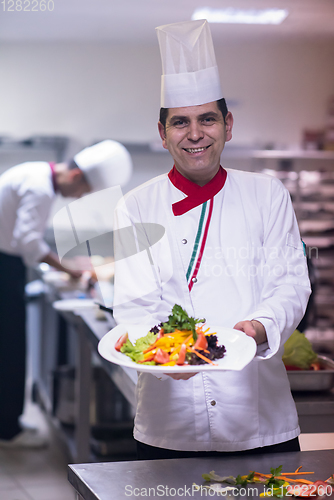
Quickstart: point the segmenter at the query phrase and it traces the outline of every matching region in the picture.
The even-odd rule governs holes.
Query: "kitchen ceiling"
[[[280,39],[289,37],[303,39],[315,38],[319,39],[330,38],[334,39],[334,0],[252,0],[196,0],[44,0],[5,0],[0,2],[0,42],[29,41],[108,41],[114,43],[156,43],[155,27],[161,25],[190,19],[193,12],[197,7],[254,9],[283,8],[289,11],[287,19],[280,25],[242,25],[210,24],[215,41],[236,41]],[[9,9],[19,9],[21,4],[26,11],[13,11]],[[42,5],[46,5],[46,11],[38,11]]]

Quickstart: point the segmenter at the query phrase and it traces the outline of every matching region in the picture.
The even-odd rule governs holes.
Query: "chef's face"
[[[59,185],[59,189],[62,196],[67,197],[79,198],[85,194],[90,192],[91,189],[83,174],[79,168],[67,171],[67,175],[65,178],[64,182]]]
[[[71,196],[77,198],[79,198],[88,193],[91,192],[91,189],[89,185],[84,178],[76,186],[73,186],[73,190]]]
[[[220,156],[225,146],[225,142],[230,140],[232,137],[233,118],[230,112],[226,116],[225,121],[216,101],[201,105],[169,109],[165,129],[159,121],[158,127],[164,149],[168,149],[174,160],[177,170],[185,177],[200,185],[203,185],[210,181],[218,171],[220,164]]]

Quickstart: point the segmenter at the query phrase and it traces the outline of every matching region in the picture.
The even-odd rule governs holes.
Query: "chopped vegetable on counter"
[[[265,487],[264,492],[260,494],[260,497],[276,497],[281,498],[285,496],[304,497],[314,497],[329,496],[333,494],[334,474],[325,481],[318,480],[313,482],[304,478],[300,478],[301,475],[307,475],[314,474],[314,472],[300,472],[301,466],[294,472],[282,472],[282,466],[270,469],[271,474],[266,474],[254,471],[250,471],[248,475],[238,475],[237,477],[229,476],[220,476],[213,471],[209,473],[202,474],[203,479],[208,482],[225,483],[243,487],[250,483],[262,483]]]

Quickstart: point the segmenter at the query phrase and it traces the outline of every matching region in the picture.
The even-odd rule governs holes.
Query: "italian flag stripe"
[[[202,240],[196,263],[195,268],[189,282],[189,277],[191,272],[199,244],[202,232],[204,218],[206,207],[207,201],[203,205],[199,225],[197,233],[191,260],[188,268],[187,277],[189,292],[192,289],[194,282],[193,280],[197,277],[205,247],[207,237],[210,223],[213,209],[213,198],[210,198],[210,204],[209,209]]]
[[[207,202],[204,202],[202,206],[202,210],[201,212],[199,224],[196,236],[192,254],[189,264],[186,276],[187,281],[189,280],[195,260],[202,232],[205,215],[206,210]]]

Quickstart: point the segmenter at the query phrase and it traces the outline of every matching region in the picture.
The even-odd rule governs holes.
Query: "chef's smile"
[[[231,131],[233,123],[233,118],[230,112],[226,115],[225,121],[216,101],[200,105],[178,108],[169,108],[165,129],[159,121],[159,132],[162,139],[162,143],[164,148],[169,150],[174,160],[176,168],[183,176],[200,185],[203,185],[210,181],[216,174],[220,165],[220,156],[225,146],[225,142],[231,139]]]
[[[205,146],[207,147],[193,148],[183,148],[185,151],[191,154],[196,154],[201,153],[209,148],[211,146]]]

